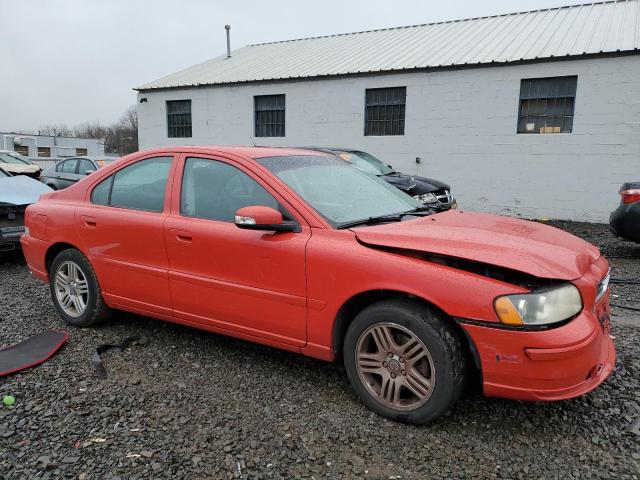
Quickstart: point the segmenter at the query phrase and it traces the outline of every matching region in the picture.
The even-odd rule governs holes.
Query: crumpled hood
[[[598,248],[576,237],[558,229],[543,224],[494,215],[454,211],[449,211],[419,219],[376,226],[353,228],[353,232],[362,244],[418,251],[465,259],[494,265],[530,274],[542,278],[565,280],[573,280],[583,276],[600,256]]]
[[[28,205],[36,202],[41,194],[47,193],[53,191],[50,187],[32,178],[24,176],[15,176],[13,177],[0,177],[0,204],[4,203],[16,205]]]

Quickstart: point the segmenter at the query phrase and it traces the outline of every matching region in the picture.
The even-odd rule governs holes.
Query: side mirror
[[[289,221],[284,221],[281,213],[276,209],[266,206],[247,206],[237,210],[235,216],[235,225],[239,228],[253,230],[257,230],[281,232],[294,232],[299,231],[299,227],[297,223]]]
[[[95,170],[87,170],[83,173],[86,175],[90,175],[90,174],[95,172]]]

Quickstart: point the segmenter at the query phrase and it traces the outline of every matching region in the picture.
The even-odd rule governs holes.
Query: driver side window
[[[293,218],[281,207],[276,199],[259,184],[249,176],[235,167],[220,161],[196,158],[187,158],[185,165],[182,182],[180,212],[184,216],[229,222],[234,222],[235,213],[239,208],[255,205],[268,206],[278,210],[282,213],[285,220],[289,220]]]

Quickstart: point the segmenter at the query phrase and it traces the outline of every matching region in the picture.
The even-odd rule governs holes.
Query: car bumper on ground
[[[607,378],[615,366],[616,354],[613,342],[609,334],[608,319],[602,324],[598,321],[595,312],[585,311],[565,325],[542,331],[523,331],[507,330],[467,323],[461,325],[474,343],[481,366],[484,393],[488,396],[534,401],[546,401],[570,399],[584,394],[594,389]]]

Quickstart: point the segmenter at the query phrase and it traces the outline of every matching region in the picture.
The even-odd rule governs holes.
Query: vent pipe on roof
[[[226,32],[227,48],[227,58],[231,58],[231,51],[230,36],[230,32],[231,26],[229,25],[225,25]]]

